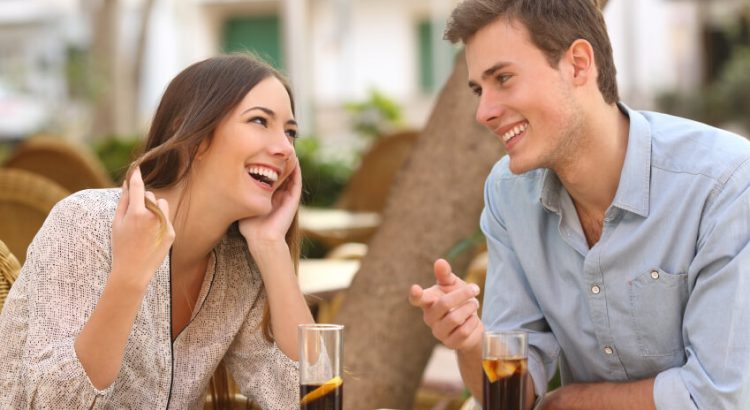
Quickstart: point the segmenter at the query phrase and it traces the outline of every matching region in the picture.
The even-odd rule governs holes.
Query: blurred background
[[[301,135],[296,147],[303,169],[305,213],[300,213],[307,259],[300,269],[301,286],[317,300],[312,306],[319,321],[331,320],[341,304],[342,297],[367,251],[367,242],[379,224],[389,188],[431,114],[437,96],[451,72],[458,48],[442,40],[445,22],[456,0],[0,0],[0,237],[23,263],[26,248],[55,202],[82,188],[115,186],[142,141],[160,97],[170,79],[189,64],[220,53],[253,51],[287,75],[294,89]],[[604,11],[614,49],[621,99],[632,108],[672,113],[750,135],[750,0],[610,0]],[[415,409],[455,409],[467,398],[452,352],[436,347],[422,377]],[[487,261],[479,248],[464,277],[482,285]],[[481,234],[456,243],[447,256],[482,246]]]
[[[301,148],[345,168],[356,167],[359,154],[380,135],[399,129],[420,129],[429,114],[434,97],[451,71],[456,49],[441,39],[445,21],[457,0],[139,0],[0,0],[0,139],[6,146],[40,132],[91,145],[102,155],[115,155],[115,140],[125,143],[142,138],[165,84],[186,65],[218,53],[252,50],[286,73],[294,86],[302,132],[309,140]],[[614,47],[622,99],[633,107],[673,112],[738,130],[748,126],[750,101],[750,14],[747,0],[610,0],[605,12]]]

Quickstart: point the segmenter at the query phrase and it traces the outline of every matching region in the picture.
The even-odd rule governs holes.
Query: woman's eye
[[[290,138],[296,139],[298,137],[298,133],[297,130],[293,129],[289,129],[285,131],[286,135]]]
[[[247,122],[255,123],[264,126],[264,127],[267,126],[267,122],[266,118],[258,116],[254,117],[253,117]]]

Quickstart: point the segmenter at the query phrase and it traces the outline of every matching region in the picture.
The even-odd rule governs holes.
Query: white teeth
[[[247,168],[247,172],[252,174],[264,176],[271,181],[275,183],[278,179],[278,173],[272,169],[256,166],[252,166],[254,167]]]
[[[526,130],[528,126],[528,123],[525,123],[518,125],[513,128],[505,133],[502,137],[503,141],[507,142],[512,138],[516,136]]]

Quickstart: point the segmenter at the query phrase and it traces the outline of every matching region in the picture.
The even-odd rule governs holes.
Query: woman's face
[[[212,201],[220,211],[236,219],[269,213],[272,209],[272,195],[287,179],[296,165],[294,143],[297,133],[297,125],[293,116],[290,98],[283,84],[276,77],[268,77],[260,82],[247,93],[243,99],[219,124],[210,143],[204,142],[199,149],[194,165],[196,171],[194,176],[199,182],[201,191],[208,192]]]

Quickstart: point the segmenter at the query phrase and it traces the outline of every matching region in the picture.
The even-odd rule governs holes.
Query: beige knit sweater
[[[242,237],[227,234],[214,250],[191,321],[175,340],[171,341],[169,257],[165,258],[148,287],[128,340],[122,367],[114,383],[103,392],[93,387],[75,353],[73,343],[99,299],[111,268],[111,227],[120,189],[82,191],[67,198],[56,205],[30,246],[26,262],[4,305],[0,322],[0,409],[13,408],[197,409],[202,407],[203,395],[213,371],[222,358],[245,394],[266,409],[293,409],[297,407],[298,382],[297,363],[285,356],[276,345],[266,342],[259,327],[265,302],[263,284]]]

